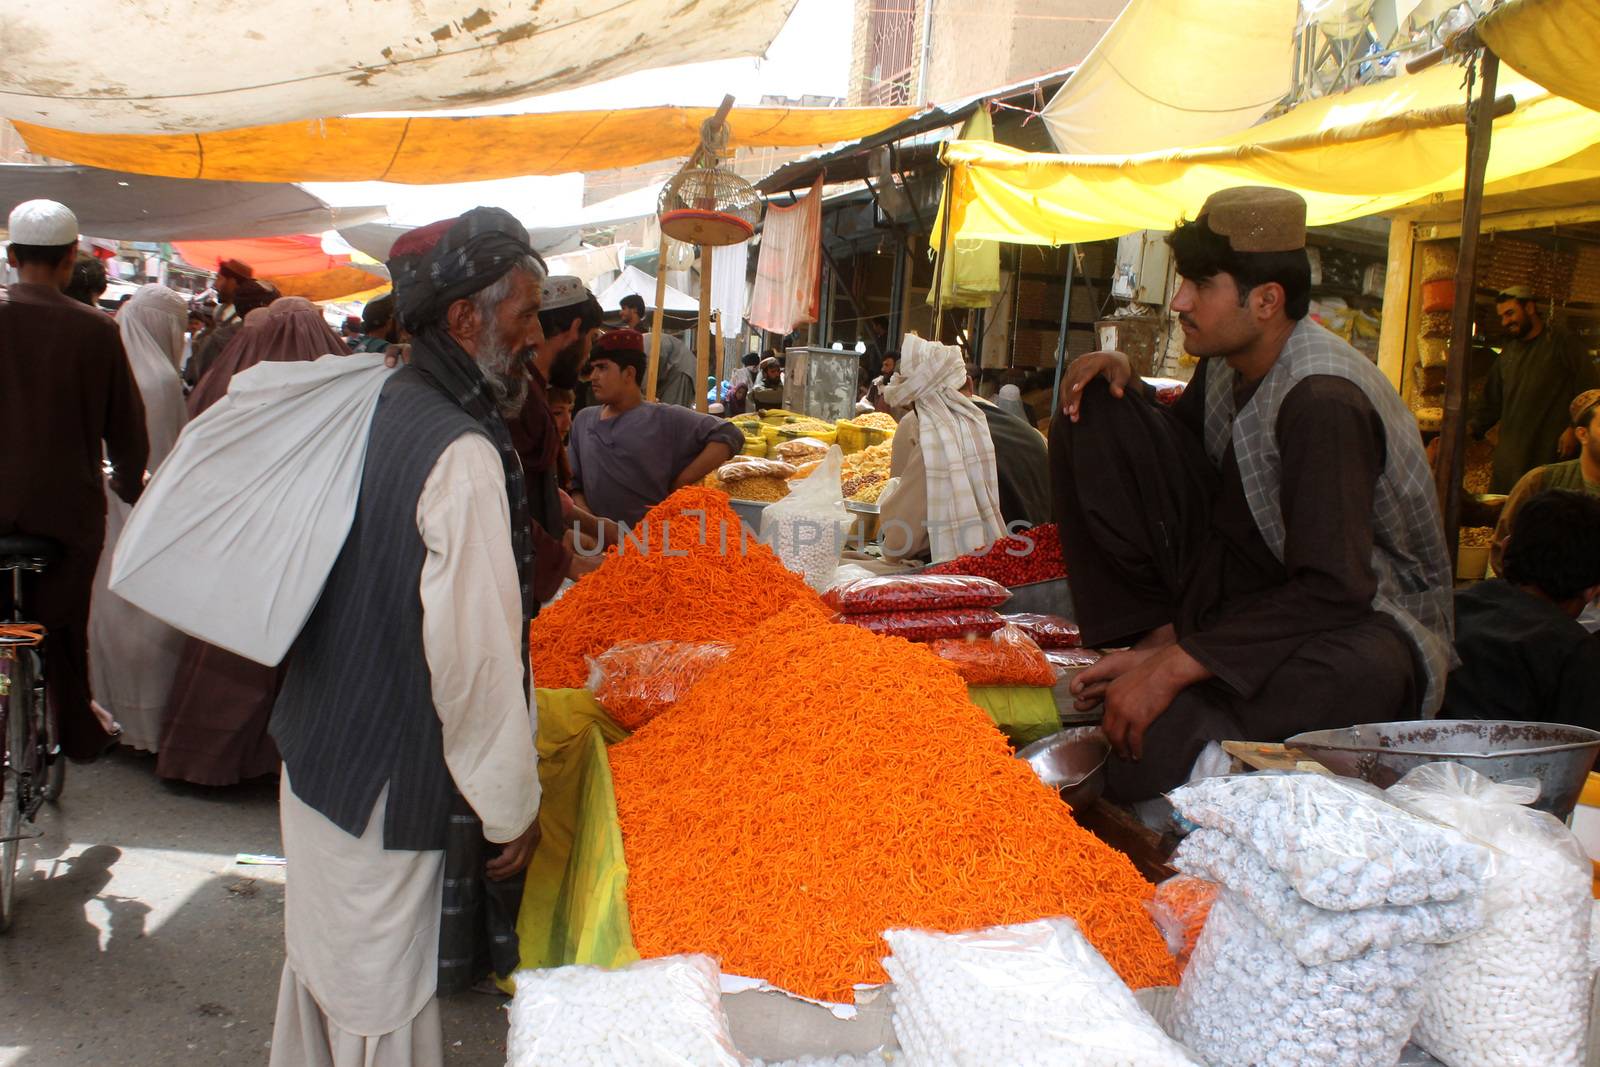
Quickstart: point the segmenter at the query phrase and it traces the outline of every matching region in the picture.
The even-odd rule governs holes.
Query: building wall
[[[856,0],[852,54],[850,101],[854,106],[879,102],[892,88],[874,78],[887,67],[881,56],[902,46],[907,36],[914,42],[911,102],[942,103],[1078,64],[1119,15],[1129,0],[988,0],[980,5],[969,0]],[[926,78],[922,77],[923,25],[931,27],[931,44]]]

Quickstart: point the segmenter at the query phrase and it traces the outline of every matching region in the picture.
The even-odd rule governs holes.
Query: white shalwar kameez
[[[380,795],[362,838],[354,838],[296,797],[286,772],[281,787],[281,818],[286,867],[285,929],[287,958],[281,982],[270,1067],[436,1067],[442,1063],[442,1038],[435,994],[444,852],[385,851],[381,836],[387,789]],[[443,734],[444,756],[453,781],[481,819],[490,842],[511,842],[527,830],[539,808],[534,716],[522,686],[520,603],[501,460],[487,439],[473,433],[454,442],[441,454],[419,497],[416,522],[427,550],[420,583],[424,646]]]

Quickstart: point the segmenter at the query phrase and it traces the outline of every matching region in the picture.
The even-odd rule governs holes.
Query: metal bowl
[[[1562,724],[1492,720],[1424,720],[1419,721],[1367,724],[1344,729],[1303,733],[1287,739],[1284,746],[1340,775],[1362,779],[1385,789],[1416,767],[1433,762],[1456,761],[1496,781],[1535,777],[1541,784],[1541,795],[1533,806],[1565,820],[1571,813],[1600,749],[1600,732]]]
[[[1017,758],[1027,762],[1043,783],[1058,790],[1065,801],[1074,807],[1083,807],[1091,804],[1103,794],[1105,782],[1104,768],[1110,753],[1110,746],[1098,725],[1065,730],[1051,735],[1029,745],[1017,752]]]

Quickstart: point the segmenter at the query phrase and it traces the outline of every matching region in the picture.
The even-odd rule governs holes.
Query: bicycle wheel
[[[42,739],[42,750],[38,750],[39,770],[37,779],[39,794],[45,801],[55,804],[63,792],[68,761],[60,749],[59,730],[57,718],[47,702],[44,687],[42,653],[34,652],[32,656],[34,666],[33,681],[34,700],[32,705],[35,715],[35,737]]]
[[[14,890],[20,854],[20,839],[24,799],[21,794],[23,774],[31,759],[32,738],[29,723],[34,696],[33,657],[24,649],[12,649],[13,655],[0,661],[0,669],[6,673],[6,698],[0,709],[0,725],[5,741],[3,774],[0,774],[0,933],[8,930],[14,917]]]

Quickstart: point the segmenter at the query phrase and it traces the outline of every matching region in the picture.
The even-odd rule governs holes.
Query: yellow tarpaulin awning
[[[1510,67],[1555,93],[1600,112],[1600,72],[1597,68],[1597,51],[1600,47],[1600,4],[1592,0],[1512,0],[1493,9],[1477,23],[1477,34]]]
[[[1143,229],[1166,229],[1194,214],[1212,191],[1238,185],[1267,185],[1292,189],[1305,196],[1312,225],[1330,224],[1459,193],[1464,181],[1465,137],[1461,72],[1444,67],[1313,101],[1237,135],[1204,145],[1129,156],[1068,156],[1026,153],[990,143],[951,142],[942,155],[953,170],[952,236],[961,239],[1048,245],[1104,239]],[[1546,167],[1555,180],[1573,181],[1592,158],[1579,155],[1600,142],[1600,115],[1511,72],[1503,72],[1499,92],[1515,96],[1517,110],[1496,121],[1487,179],[1490,185],[1519,176],[1535,184]]]
[[[448,183],[618,168],[686,156],[698,146],[700,124],[714,113],[714,108],[653,107],[632,109],[459,117],[337,118],[189,134],[92,134],[53,129],[18,121],[14,123],[32,152],[76,163],[140,174],[223,180],[277,182],[380,180],[414,184]],[[916,107],[878,108],[734,108],[728,119],[731,147],[789,147],[830,144],[875,134],[916,112]]]

